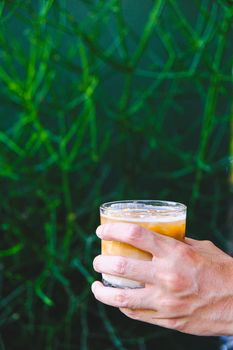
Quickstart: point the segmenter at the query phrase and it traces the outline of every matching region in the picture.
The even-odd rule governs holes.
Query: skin
[[[92,291],[96,299],[103,303],[119,308],[122,313],[133,319],[176,330],[188,334],[208,336],[233,335],[233,259],[209,241],[200,241],[188,238],[181,242],[170,237],[160,235],[134,224],[122,223],[114,223],[98,226],[97,235],[100,239],[121,241],[151,253],[153,257],[151,261],[140,261],[135,259],[119,256],[106,256],[100,255],[95,258],[93,264],[95,270],[100,273],[107,273],[136,280],[145,283],[145,287],[138,289],[124,289],[105,287],[100,281],[95,281],[92,285]]]

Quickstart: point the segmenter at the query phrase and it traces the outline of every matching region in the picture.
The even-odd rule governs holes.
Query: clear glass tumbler
[[[186,216],[187,208],[184,204],[170,201],[152,200],[126,200],[122,201],[118,201],[105,203],[100,206],[100,220],[101,224],[109,223],[124,222],[137,224],[154,232],[172,237],[179,240],[183,240],[185,236],[186,222]],[[136,248],[128,244],[116,241],[109,241],[101,240],[101,251],[102,255],[120,256],[128,257],[141,260],[151,260],[152,258],[150,253]],[[145,286],[142,283],[121,277],[107,274],[102,274],[103,285],[121,288],[140,288]]]

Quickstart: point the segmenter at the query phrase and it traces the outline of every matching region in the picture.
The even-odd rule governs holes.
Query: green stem
[[[67,163],[68,156],[67,151],[67,147],[66,149],[67,144],[64,140],[66,135],[65,120],[65,116],[61,113],[59,117],[60,123],[60,131],[63,138],[60,144],[61,171],[62,181],[62,193],[64,200],[64,205],[66,213],[65,233],[62,247],[63,251],[63,257],[65,261],[69,255],[70,245],[72,239],[73,233],[73,221],[74,217],[72,214],[72,208],[73,208],[71,192],[69,178],[69,163]]]
[[[232,108],[230,119],[230,187],[233,192],[233,105]]]
[[[132,86],[134,74],[134,70],[138,64],[148,44],[150,38],[152,34],[154,28],[158,21],[158,18],[161,12],[163,7],[165,4],[163,0],[159,0],[155,2],[155,3],[152,9],[146,24],[140,41],[139,42],[138,46],[131,59],[130,66],[134,68],[134,69],[129,70],[126,76],[123,92],[120,102],[120,112],[126,113],[127,108],[129,103],[132,90]],[[124,119],[126,115],[122,114],[120,119]]]
[[[99,306],[99,314],[103,322],[104,326],[113,345],[116,349],[123,350],[127,350],[124,346],[121,339],[117,334],[117,332],[113,325],[110,321],[105,311],[105,310],[104,306],[100,305]]]
[[[211,136],[214,129],[215,117],[216,119],[215,112],[216,108],[219,89],[219,69],[223,55],[227,37],[226,34],[231,23],[233,12],[231,11],[226,13],[223,21],[221,25],[221,29],[220,34],[218,40],[218,45],[214,59],[213,64],[213,71],[208,92],[207,95],[203,120],[201,132],[200,141],[199,147],[197,155],[197,168],[192,192],[191,201],[191,207],[194,206],[199,195],[201,183],[203,176],[204,172],[208,169],[208,165],[206,164],[207,158],[207,153],[209,141]]]
[[[157,2],[156,0],[152,9],[149,17],[144,29],[141,39],[135,52],[132,59],[132,66],[134,67],[137,65],[141,58],[147,46],[153,30],[157,23],[158,23],[159,17],[164,6],[165,6],[165,2],[162,0],[158,0]]]
[[[127,62],[129,54],[127,45],[126,41],[127,31],[126,23],[125,23],[122,11],[122,5],[120,0],[117,0],[118,11],[117,12],[117,23],[119,35],[121,45],[123,50],[124,58]]]

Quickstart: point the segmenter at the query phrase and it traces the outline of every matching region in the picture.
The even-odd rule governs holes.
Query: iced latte
[[[139,225],[157,233],[169,236],[179,240],[183,240],[185,235],[186,219],[186,206],[180,203],[165,201],[130,200],[128,201],[123,201],[104,203],[100,208],[100,214],[101,224],[117,222],[125,222]],[[114,241],[106,241],[102,240],[101,245],[102,255],[123,256],[141,260],[151,260],[152,258],[150,253],[143,251],[125,243]],[[104,285],[123,288],[139,288],[144,286],[139,282],[108,274],[103,274],[102,277]]]

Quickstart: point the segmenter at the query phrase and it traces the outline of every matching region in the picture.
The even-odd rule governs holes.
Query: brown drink
[[[186,219],[186,206],[180,203],[166,201],[144,200],[131,200],[127,201],[122,201],[105,203],[100,208],[100,212],[101,224],[117,222],[124,222],[137,224],[150,230],[165,235],[170,236],[179,240],[183,240],[185,235]],[[143,260],[151,260],[152,258],[151,254],[136,248],[128,244],[116,241],[106,241],[102,240],[101,245],[103,255],[123,256]],[[122,288],[139,288],[145,286],[139,282],[116,276],[107,274],[102,275],[104,285]]]

